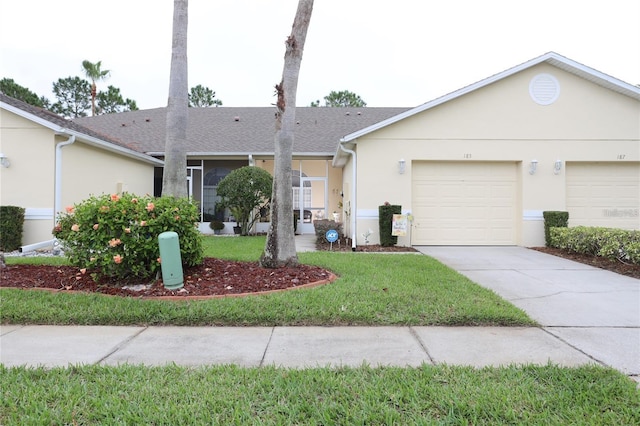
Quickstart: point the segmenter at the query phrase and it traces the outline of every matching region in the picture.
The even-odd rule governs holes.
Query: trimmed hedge
[[[577,226],[579,227],[568,228],[558,227],[550,229],[550,246],[583,254],[598,256],[619,260],[626,263],[640,264],[640,231],[634,230],[626,230],[611,228]]]
[[[0,206],[0,250],[10,252],[18,249],[22,244],[22,240],[24,224],[25,210],[24,208],[15,206]]]
[[[556,227],[568,227],[569,213],[565,211],[544,211],[543,214],[544,221],[545,241],[545,245],[550,248],[550,229]]]
[[[385,247],[394,246],[397,242],[398,236],[392,236],[392,230],[393,214],[401,214],[401,205],[393,205],[386,203],[383,205],[379,206],[379,223],[380,245]]]

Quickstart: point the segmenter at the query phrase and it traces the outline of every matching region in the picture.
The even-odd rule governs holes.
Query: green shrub
[[[0,250],[10,252],[18,249],[22,244],[22,239],[24,223],[25,209],[21,207],[13,206],[0,206]]]
[[[246,236],[260,216],[254,212],[257,208],[268,204],[271,198],[273,182],[272,176],[265,170],[252,166],[245,166],[232,171],[224,178],[219,183],[217,189],[217,195],[222,197],[221,206],[230,208],[238,224],[241,228],[241,235]]]
[[[640,264],[640,231],[635,230],[626,230],[611,228],[578,226],[571,228],[550,228],[550,246],[553,247],[588,255],[599,256],[636,264]]]
[[[393,214],[401,214],[401,205],[392,205],[385,201],[385,205],[379,206],[379,222],[380,244],[383,246],[394,246],[397,242],[398,236],[392,236],[392,230]]]
[[[93,196],[72,207],[68,207],[66,212],[58,216],[54,234],[62,243],[67,257],[72,265],[94,271],[99,275],[118,278],[134,277],[151,277],[160,269],[158,239],[159,234],[166,231],[173,231],[178,233],[182,262],[186,266],[193,266],[202,262],[203,252],[201,237],[196,227],[199,216],[198,207],[186,199],[178,199],[171,197],[156,198],[148,196],[140,197],[131,194],[117,195]]]
[[[333,229],[337,231],[340,236],[343,232],[342,227],[342,223],[336,222],[334,220],[324,219],[320,219],[313,222],[315,231],[316,239],[316,243],[322,243],[326,242],[326,232]]]
[[[544,221],[545,241],[545,245],[550,248],[550,229],[554,227],[568,227],[569,213],[564,211],[544,211],[543,214]]]

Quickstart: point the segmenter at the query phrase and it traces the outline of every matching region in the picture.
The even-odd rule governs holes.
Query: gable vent
[[[533,77],[529,85],[529,92],[533,101],[540,105],[549,105],[554,103],[558,99],[560,91],[560,86],[558,81],[554,76],[544,73],[546,74],[540,74]]]

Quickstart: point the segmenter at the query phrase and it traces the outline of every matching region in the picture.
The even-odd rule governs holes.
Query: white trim
[[[523,220],[526,221],[542,221],[544,220],[543,215],[543,211],[541,210],[524,210],[523,213]]]
[[[378,210],[376,209],[361,209],[357,210],[357,218],[360,219],[378,219],[379,215]]]
[[[50,220],[54,219],[54,208],[25,208],[25,220]]]

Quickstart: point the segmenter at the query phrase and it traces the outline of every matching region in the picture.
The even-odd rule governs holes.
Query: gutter
[[[357,211],[357,187],[356,183],[357,175],[357,160],[356,151],[348,149],[344,147],[345,140],[344,139],[340,141],[338,146],[340,150],[346,153],[351,155],[353,162],[352,173],[351,216],[350,214],[351,225],[352,251],[356,251],[357,241],[356,219]],[[355,140],[351,142],[355,144]]]

